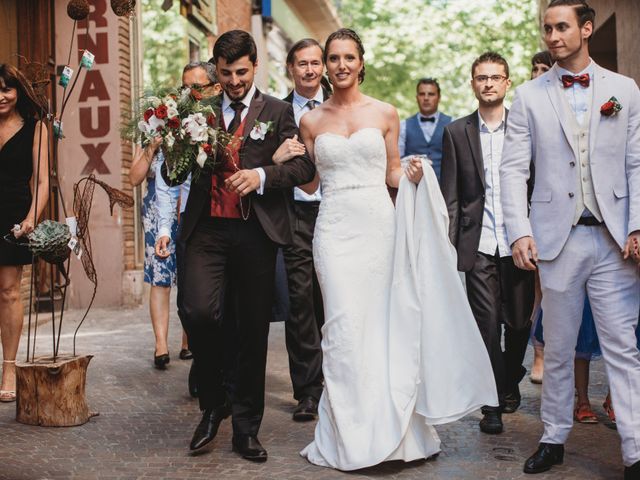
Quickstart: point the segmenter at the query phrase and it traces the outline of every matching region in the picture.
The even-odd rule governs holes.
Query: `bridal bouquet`
[[[166,89],[143,96],[139,101],[141,116],[131,118],[123,130],[124,137],[140,143],[144,146],[158,136],[162,138],[161,148],[165,159],[167,177],[171,180],[184,180],[191,171],[197,172],[206,166],[215,167],[217,147],[225,147],[232,142],[234,137],[223,130],[217,127],[221,103],[221,96],[209,97],[205,98],[199,90],[192,88],[181,88],[179,89]]]

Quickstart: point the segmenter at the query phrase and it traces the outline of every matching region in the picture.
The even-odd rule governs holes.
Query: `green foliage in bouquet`
[[[144,147],[157,137],[162,137],[161,149],[165,160],[168,177],[172,180],[184,179],[191,171],[196,178],[202,168],[214,168],[216,163],[217,151],[226,148],[235,138],[218,126],[218,119],[221,114],[221,95],[204,97],[200,89],[188,88],[165,88],[146,93],[139,101],[138,114],[129,115],[122,129],[123,138],[139,143]]]

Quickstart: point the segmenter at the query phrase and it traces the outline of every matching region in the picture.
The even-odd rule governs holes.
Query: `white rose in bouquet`
[[[203,114],[199,113],[191,114],[186,118],[182,120],[182,125],[191,138],[191,143],[194,144],[208,141],[208,126],[206,122],[206,119]]]
[[[165,120],[158,118],[154,115],[149,118],[148,123],[150,131],[149,133],[154,136],[158,134],[158,130],[164,128],[166,124]]]

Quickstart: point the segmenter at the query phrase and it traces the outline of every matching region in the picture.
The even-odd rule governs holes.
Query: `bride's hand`
[[[281,164],[286,162],[298,156],[304,155],[305,151],[305,145],[298,140],[298,135],[296,134],[293,138],[285,140],[276,151],[273,156],[272,159],[275,164]]]
[[[405,174],[410,181],[416,184],[418,184],[422,178],[423,174],[422,164],[422,160],[416,158],[412,158],[409,163],[405,170]]]

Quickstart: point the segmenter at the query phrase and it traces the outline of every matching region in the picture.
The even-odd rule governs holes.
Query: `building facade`
[[[58,177],[47,217],[64,221],[64,217],[73,215],[73,186],[83,177],[93,174],[100,180],[133,196],[136,202],[134,208],[124,210],[116,207],[110,215],[108,197],[99,188],[95,190],[90,225],[93,258],[98,278],[98,291],[94,306],[115,306],[141,302],[144,297],[143,275],[144,239],[140,214],[140,205],[145,186],[133,188],[128,178],[134,146],[120,138],[121,119],[129,111],[145,85],[145,73],[150,76],[146,52],[153,47],[153,35],[145,42],[150,25],[162,15],[174,15],[166,28],[178,28],[176,56],[180,67],[188,61],[209,59],[216,36],[229,29],[243,29],[254,34],[259,50],[259,75],[255,82],[261,90],[284,97],[292,85],[286,76],[285,57],[290,45],[304,36],[322,40],[341,25],[330,0],[146,0],[138,1],[132,16],[117,17],[108,0],[88,0],[90,11],[88,18],[76,23],[67,15],[68,0],[5,0],[0,3],[0,63],[12,63],[23,69],[29,62],[38,62],[45,68],[49,83],[46,87],[52,113],[59,117],[65,90],[57,84],[63,68],[68,65],[75,70],[70,85],[77,79],[77,83],[67,100],[62,120],[64,137],[58,144]],[[87,307],[94,287],[87,279],[79,261],[71,259],[71,284],[68,291],[68,306],[72,308]],[[95,56],[92,69],[77,68],[84,49]],[[24,274],[24,295],[28,297],[29,271]],[[161,48],[164,31],[155,37]],[[179,81],[179,70],[168,78]]]

